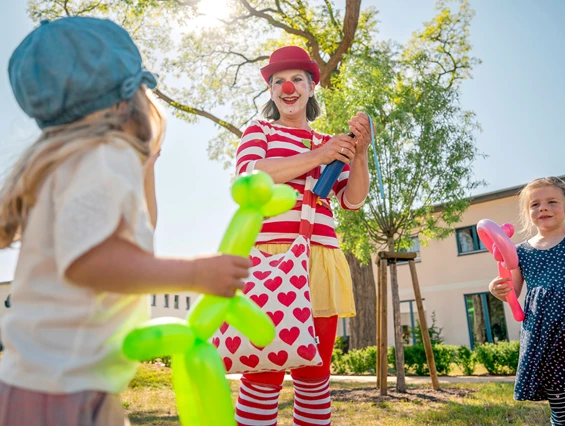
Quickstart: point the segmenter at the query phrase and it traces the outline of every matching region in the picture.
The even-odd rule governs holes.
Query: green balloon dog
[[[267,346],[275,337],[275,329],[271,320],[257,305],[238,290],[233,299],[206,295],[200,297],[188,314],[186,321],[176,318],[158,318],[147,322],[130,332],[123,342],[123,352],[129,359],[142,361],[164,356],[171,356],[174,389],[180,421],[183,426],[200,426],[235,425],[234,412],[229,385],[225,377],[226,371],[222,360],[215,347],[208,341],[225,320],[258,346]],[[290,186],[274,184],[270,176],[264,172],[255,171],[238,176],[232,187],[232,196],[239,207],[230,223],[219,248],[219,252],[246,257],[250,254],[265,217],[275,216],[291,209],[296,204],[297,194]]]

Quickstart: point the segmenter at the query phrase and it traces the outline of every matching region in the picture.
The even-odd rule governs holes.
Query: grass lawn
[[[333,382],[331,386],[333,404],[332,413],[332,425],[360,425],[364,426],[381,425],[399,426],[410,425],[447,425],[460,426],[475,425],[542,425],[549,424],[549,409],[547,403],[517,402],[512,399],[513,385],[506,383],[450,385],[435,393],[427,386],[410,387],[407,394],[397,394],[391,386],[388,397],[381,398],[377,390],[365,384]],[[170,369],[142,364],[137,375],[122,396],[123,403],[132,425],[155,426],[166,426],[179,425],[172,388]],[[285,382],[280,401],[279,426],[292,425],[292,385]],[[237,396],[238,382],[231,382],[234,403]]]

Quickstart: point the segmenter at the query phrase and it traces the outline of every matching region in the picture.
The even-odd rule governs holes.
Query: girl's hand
[[[189,281],[191,282],[191,291],[225,297],[233,297],[237,289],[243,290],[245,287],[244,279],[249,276],[249,268],[252,266],[249,258],[239,256],[222,254],[212,254],[214,255],[200,256],[194,260],[194,267]]]
[[[349,165],[355,156],[355,139],[348,135],[343,134],[341,135],[337,135],[333,137],[326,143],[315,151],[319,156],[320,164],[328,164],[335,160],[341,161]]]
[[[503,301],[506,301],[506,297],[510,292],[511,290],[508,282],[512,279],[510,278],[506,278],[498,277],[492,281],[489,285],[489,290],[494,296]]]
[[[355,136],[355,142],[354,142],[357,153],[365,153],[371,143],[371,138],[370,123],[367,115],[358,111],[357,115],[353,116],[348,122],[350,130]]]

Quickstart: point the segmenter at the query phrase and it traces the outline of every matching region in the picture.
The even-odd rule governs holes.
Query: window
[[[416,321],[418,317],[417,305],[415,300],[406,300],[400,302],[401,325],[402,335],[402,340],[404,345],[412,345],[416,344]]]
[[[187,296],[186,299],[186,310],[189,310],[190,308],[190,297]]]
[[[486,251],[486,247],[482,243],[479,238],[477,232],[475,224],[474,226],[456,229],[456,237],[458,252],[459,255],[467,254],[470,253]]]
[[[174,297],[174,309],[179,309],[179,297],[180,296],[176,295]]]
[[[152,295],[151,298],[151,306],[156,306],[156,295]]]
[[[421,261],[420,254],[420,245],[418,236],[413,236],[415,237],[411,237],[412,242],[410,247],[409,249],[405,249],[405,248],[399,250],[399,252],[411,252],[416,253],[416,258],[413,260],[417,262]],[[397,264],[406,264],[409,262],[405,261],[402,261],[398,260]]]
[[[502,340],[508,340],[508,335],[504,311],[503,302],[496,298],[488,291],[483,293],[469,294],[464,296],[467,316],[471,350],[476,345],[487,343],[496,343]]]
[[[167,294],[165,294],[164,299],[164,307],[167,308],[169,307],[169,295]]]

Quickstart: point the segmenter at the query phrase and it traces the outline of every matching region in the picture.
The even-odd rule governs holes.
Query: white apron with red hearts
[[[251,373],[286,370],[306,366],[318,366],[323,364],[317,349],[317,340],[315,336],[308,280],[310,241],[305,236],[299,235],[287,252],[276,255],[270,255],[253,248],[251,255],[252,267],[245,291],[246,295],[263,309],[272,319],[276,329],[276,336],[273,342],[264,348],[254,346],[249,340],[233,327],[224,322],[213,337],[212,341],[222,357],[228,373]]]

